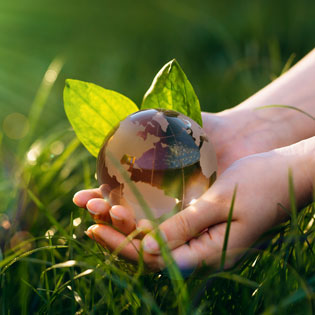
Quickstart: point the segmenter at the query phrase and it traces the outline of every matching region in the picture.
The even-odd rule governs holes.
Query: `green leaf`
[[[144,96],[141,109],[158,108],[177,111],[191,118],[201,126],[202,126],[201,111],[199,101],[190,82],[189,81],[177,61],[174,59],[167,63],[158,73],[155,77],[149,89]]]
[[[228,217],[225,234],[222,252],[221,259],[221,270],[223,270],[224,269],[226,254],[229,236],[231,223],[232,222],[232,218],[234,207],[235,200],[237,191],[237,184],[234,189],[234,190],[231,203],[229,212]]]
[[[94,84],[77,80],[67,79],[64,91],[64,105],[66,114],[78,138],[92,155],[96,158],[106,136],[124,119],[129,115],[139,110],[137,106],[127,97],[114,91],[105,89]]]

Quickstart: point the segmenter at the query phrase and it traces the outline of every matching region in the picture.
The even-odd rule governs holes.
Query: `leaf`
[[[149,89],[145,95],[142,102],[141,109],[158,108],[177,111],[191,118],[201,126],[202,126],[201,111],[199,101],[190,82],[189,81],[177,61],[174,59],[167,63],[158,73],[155,77]]]
[[[64,91],[64,105],[66,114],[78,138],[92,155],[96,158],[106,136],[124,119],[129,115],[139,110],[137,106],[127,97],[114,91],[105,89],[94,84],[77,80],[67,79]]]

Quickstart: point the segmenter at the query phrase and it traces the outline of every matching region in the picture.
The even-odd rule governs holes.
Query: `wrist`
[[[219,164],[219,173],[235,161],[243,157],[250,155],[269,151],[282,146],[284,141],[279,141],[279,134],[282,132],[270,126],[270,122],[262,119],[257,119],[255,111],[248,109],[241,109],[240,106],[226,110],[222,112],[214,114],[202,112],[202,116],[204,128],[215,148]],[[284,131],[283,135],[284,139],[287,135]]]
[[[255,101],[251,102],[251,107],[243,106],[247,101],[238,106],[220,113],[218,114],[224,121],[226,125],[230,126],[228,136],[234,135],[233,136],[238,145],[248,150],[247,154],[254,154],[268,151],[297,142],[292,140],[293,129],[286,123],[287,115],[283,113],[282,109],[277,108],[273,111],[269,109],[256,109],[261,105],[255,104]]]
[[[315,133],[315,127],[314,120],[306,115],[291,108],[283,108],[277,107],[259,108],[268,105],[286,105],[286,102],[272,102],[267,100],[262,100],[258,97],[252,97],[235,107],[216,114],[227,123],[225,124],[232,126],[231,132],[236,133],[241,140],[249,140],[252,145],[253,141],[257,143],[252,147],[256,150],[250,153],[259,153],[290,145],[307,138],[312,137]],[[306,112],[312,115],[315,113],[307,111],[307,107]],[[294,104],[289,106],[295,107]],[[303,110],[302,107],[297,109]]]
[[[315,184],[315,137],[307,139],[286,147],[274,150],[274,151],[280,158],[283,164],[287,169],[291,169],[292,173],[296,199],[298,207],[300,208],[310,203],[312,200]]]
[[[259,150],[251,153],[257,153],[289,145],[310,137],[314,136],[315,132],[315,128],[314,119],[303,114],[299,111],[287,108],[281,108],[273,107],[261,109],[256,108],[268,105],[288,105],[315,117],[315,96],[313,83],[315,79],[315,49],[289,70],[264,88],[237,106],[218,114],[218,116],[224,119],[230,120],[230,125],[234,125],[237,129],[233,132],[241,132],[243,139],[252,139],[256,138],[256,141],[261,143],[254,149]],[[231,117],[235,118],[229,119]]]

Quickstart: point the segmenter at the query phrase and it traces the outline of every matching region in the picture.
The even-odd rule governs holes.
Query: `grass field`
[[[65,117],[62,101],[62,93],[65,78],[74,78],[92,82],[127,95],[138,104],[156,72],[161,66],[174,57],[179,61],[195,88],[203,110],[215,112],[235,105],[275,78],[314,47],[315,4],[308,1],[265,1],[234,3],[227,2],[185,1],[180,2],[128,1],[109,2],[59,1],[45,3],[35,0],[29,2],[4,0],[0,4],[0,159],[0,314],[84,314],[159,313],[204,314],[313,314],[315,307],[315,204],[310,205],[297,214],[292,193],[291,220],[269,232],[230,270],[220,271],[205,267],[186,278],[169,276],[169,271],[149,273],[142,264],[135,266],[121,260],[102,249],[85,236],[84,231],[93,222],[85,210],[76,208],[72,202],[72,196],[78,190],[95,186],[95,160],[80,144]],[[177,272],[176,266],[172,266],[171,273]]]

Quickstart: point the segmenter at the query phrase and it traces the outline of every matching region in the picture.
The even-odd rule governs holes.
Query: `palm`
[[[250,140],[246,144],[241,133],[236,134],[231,132],[228,122],[217,115],[209,114],[203,114],[204,128],[215,148],[218,160],[218,172],[222,174],[214,185],[202,196],[209,196],[206,202],[200,198],[193,212],[199,216],[209,216],[209,207],[214,207],[212,214],[212,221],[195,219],[195,231],[186,236],[183,231],[192,224],[180,220],[174,223],[179,214],[189,211],[189,207],[163,223],[161,226],[170,224],[179,228],[172,229],[175,236],[181,240],[170,245],[173,249],[172,254],[180,267],[185,268],[198,265],[203,260],[210,264],[218,263],[222,247],[226,226],[228,211],[235,184],[239,179],[243,180],[245,207],[251,206],[252,200],[246,200],[247,191],[254,190],[252,174],[256,174],[256,168],[261,171],[259,159],[253,158],[237,161],[232,168],[227,169],[230,164],[249,153],[255,153],[257,148],[250,146]],[[98,222],[110,222],[114,227],[107,225],[97,225],[88,230],[88,235],[110,250],[115,250],[122,242],[126,243],[126,236],[137,228],[146,228],[146,232],[151,230],[150,221],[142,220],[136,224],[130,211],[122,206],[111,206],[104,200],[100,189],[79,192],[73,200],[77,205],[92,210],[92,216]],[[258,229],[244,228],[244,219],[241,223],[237,220],[238,212],[234,212],[231,232],[234,236],[229,244],[233,248],[247,247],[257,235]],[[120,250],[120,254],[128,259],[137,260],[141,245],[141,239],[135,239]],[[163,267],[163,259],[158,255],[144,253],[144,260],[150,267],[155,269]],[[221,187],[220,197],[213,196],[216,187]],[[261,187],[256,185],[257,193]],[[195,238],[200,231],[204,232]],[[251,162],[256,160],[256,164]],[[184,262],[181,257],[185,257]],[[270,170],[262,170],[265,172]]]

